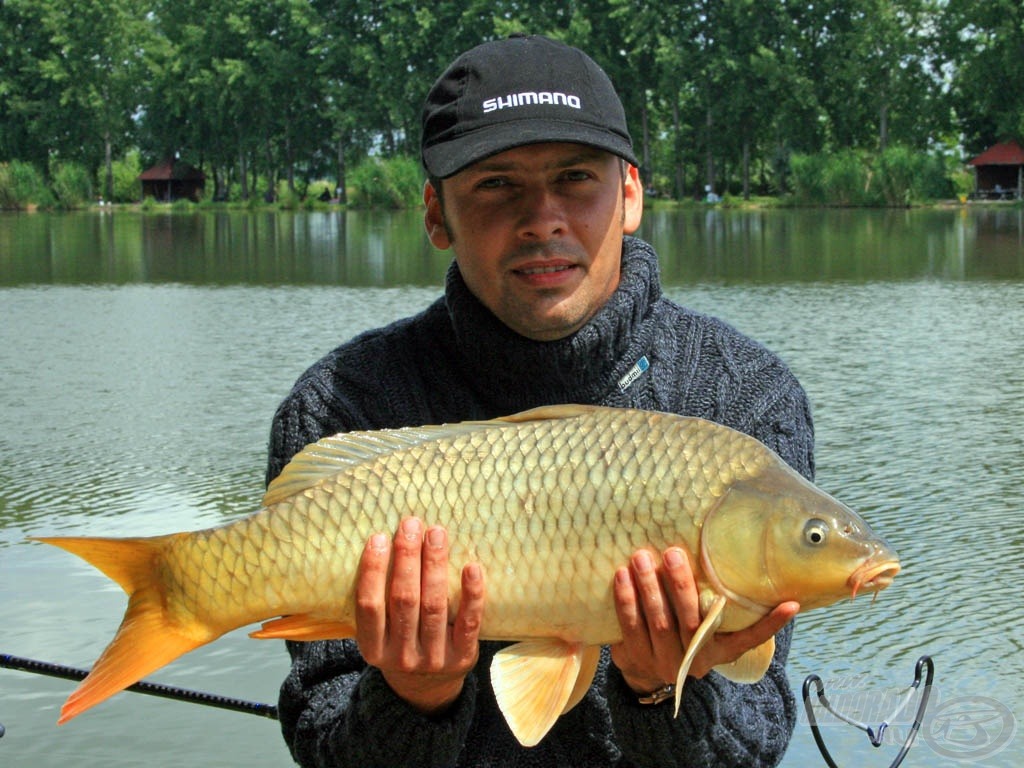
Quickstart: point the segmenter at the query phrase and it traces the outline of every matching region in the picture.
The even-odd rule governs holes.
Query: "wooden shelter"
[[[157,200],[168,202],[183,198],[198,201],[205,187],[205,174],[188,163],[171,159],[167,159],[145,171],[139,177],[142,184],[143,197],[152,197]]]
[[[1015,140],[993,145],[979,155],[968,161],[968,165],[973,166],[975,170],[975,189],[973,197],[977,199],[1021,199],[1024,188],[1024,151]]]

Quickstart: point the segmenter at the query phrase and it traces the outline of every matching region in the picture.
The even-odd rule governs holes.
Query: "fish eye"
[[[815,546],[823,545],[826,542],[829,529],[828,523],[823,520],[814,518],[808,521],[804,527],[804,536],[806,543]]]

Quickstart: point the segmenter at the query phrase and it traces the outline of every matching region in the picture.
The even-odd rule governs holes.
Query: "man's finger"
[[[483,618],[485,595],[484,575],[481,566],[477,563],[469,563],[463,569],[461,579],[461,598],[452,628],[452,653],[455,661],[467,667],[475,663],[478,653],[479,634]]]
[[[421,556],[423,540],[423,524],[418,518],[407,518],[401,522],[394,538],[392,568],[388,601],[388,644],[401,663],[412,665],[419,656],[419,636],[421,576]]]
[[[688,644],[701,622],[699,597],[689,560],[685,552],[676,546],[666,550],[663,556],[663,578],[665,589],[674,613],[683,643]]]
[[[448,631],[448,558],[449,552],[447,535],[443,527],[433,526],[426,531],[422,552],[419,629],[419,643],[427,662],[428,667],[440,668],[445,662]]]
[[[744,653],[762,644],[775,635],[794,617],[799,610],[799,604],[790,600],[781,604],[752,626],[744,629],[729,633],[720,633],[716,635],[716,642],[720,650],[721,660],[716,663],[727,663],[735,660]]]
[[[640,606],[649,635],[653,655],[662,663],[677,656],[681,660],[683,651],[681,645],[679,628],[670,601],[664,590],[655,557],[652,553],[646,550],[640,550],[634,554],[631,560]]]
[[[384,652],[387,616],[386,611],[386,587],[391,549],[389,536],[378,533],[370,537],[362,554],[356,578],[355,597],[355,612],[357,627],[357,640],[362,654],[368,659],[379,660]]]
[[[646,626],[639,603],[639,599],[630,568],[623,566],[616,571],[613,587],[614,601],[619,624],[622,631],[624,644],[637,644],[642,640],[649,651],[649,640]]]

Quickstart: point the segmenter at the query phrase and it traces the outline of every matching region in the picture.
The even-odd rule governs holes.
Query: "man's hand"
[[[370,538],[362,556],[356,578],[356,640],[367,663],[378,668],[397,695],[421,711],[437,712],[451,704],[461,692],[465,678],[475,665],[478,657],[478,637],[483,614],[484,584],[482,570],[477,563],[466,564],[461,575],[461,600],[454,616],[449,615],[448,564],[449,549],[446,531],[437,526],[424,529],[423,523],[414,517],[402,521],[392,543],[384,534],[376,534]]]
[[[680,548],[670,548],[664,552],[660,568],[651,552],[643,549],[633,554],[629,566],[620,568],[615,574],[614,597],[623,639],[611,647],[612,660],[620,670],[631,689],[638,693],[647,693],[675,680],[686,649],[701,622],[699,595],[687,555]],[[784,602],[752,626],[735,632],[715,634],[696,655],[688,672],[690,676],[701,678],[715,666],[733,661],[747,651],[765,642],[779,631],[800,610],[797,602]]]

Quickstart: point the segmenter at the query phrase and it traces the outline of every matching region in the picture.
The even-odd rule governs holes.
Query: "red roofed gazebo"
[[[1024,186],[1024,151],[1015,140],[993,145],[967,163],[975,168],[975,188],[974,197],[980,199],[1021,199]]]
[[[188,163],[171,159],[167,159],[143,172],[139,177],[142,184],[143,197],[149,196],[161,201],[171,201],[182,198],[198,201],[205,187],[205,174]]]

